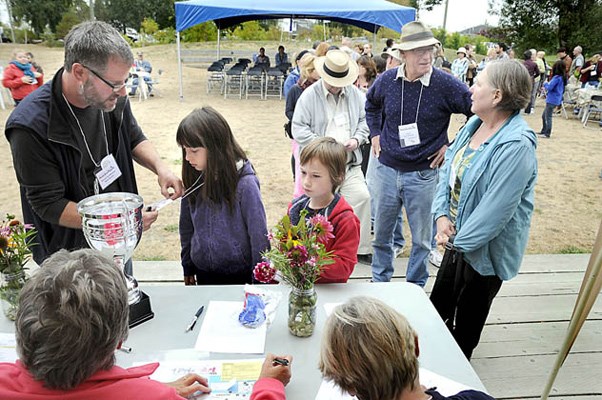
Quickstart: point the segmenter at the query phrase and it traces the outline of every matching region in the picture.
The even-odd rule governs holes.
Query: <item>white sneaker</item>
[[[397,258],[398,257],[402,254],[403,248],[404,247],[394,246],[393,249],[393,258]]]
[[[434,266],[438,268],[440,267],[443,257],[443,255],[436,249],[432,249],[429,254],[428,261]]]

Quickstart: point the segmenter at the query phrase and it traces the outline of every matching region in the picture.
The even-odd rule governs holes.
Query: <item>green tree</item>
[[[208,22],[201,23],[184,30],[181,34],[182,41],[189,42],[194,42],[217,41],[217,27],[213,21],[206,21]]]
[[[63,15],[67,12],[72,5],[72,0],[10,0],[13,18],[17,22],[23,21],[28,23],[37,35],[42,34],[47,26],[54,32]]]
[[[500,12],[500,28],[499,32],[508,38],[507,42],[514,42],[521,50],[533,47],[546,49],[553,52],[557,46],[567,47],[570,51],[576,45],[582,45],[584,49],[597,50],[602,46],[602,35],[593,33],[599,31],[599,23],[601,14],[602,0],[503,0]]]
[[[262,29],[258,21],[247,21],[238,26],[233,32],[233,36],[234,36],[242,40],[265,40],[266,36],[266,32]]]
[[[175,26],[175,17],[174,0],[96,0],[95,7],[95,12],[96,18],[110,23],[124,31],[126,27],[131,27],[136,29],[140,29],[142,23],[145,18],[149,18],[157,22],[161,29]]]
[[[83,21],[75,12],[69,11],[63,15],[61,21],[57,25],[55,33],[56,33],[56,38],[64,38],[71,29],[74,26]]]

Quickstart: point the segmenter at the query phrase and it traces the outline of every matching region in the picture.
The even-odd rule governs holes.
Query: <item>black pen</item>
[[[289,361],[287,359],[279,358],[274,358],[272,362],[272,363],[275,367],[275,365],[287,366],[289,365]]]
[[[186,329],[185,332],[187,332],[191,331],[194,327],[198,318],[202,314],[204,310],[204,306],[201,306],[195,314],[195,315]]]

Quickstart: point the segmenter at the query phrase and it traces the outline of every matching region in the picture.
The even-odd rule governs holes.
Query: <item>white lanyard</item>
[[[406,79],[402,78],[402,89],[401,104],[401,108],[400,125],[403,125],[403,120],[404,100],[404,84],[405,80]],[[422,93],[423,91],[424,86],[421,81],[421,89],[420,91],[418,103],[416,111],[416,115],[414,123],[418,123],[417,122],[421,100]]]

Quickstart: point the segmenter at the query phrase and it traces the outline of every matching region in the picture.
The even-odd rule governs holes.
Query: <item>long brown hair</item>
[[[194,110],[182,120],[178,128],[176,138],[177,142],[182,148],[182,177],[185,188],[190,189],[201,176],[201,172],[193,168],[185,159],[185,151],[184,146],[195,148],[201,147],[207,150],[207,163],[204,175],[197,185],[204,182],[200,190],[201,199],[208,199],[216,203],[226,202],[232,211],[236,198],[236,190],[239,178],[238,170],[236,165],[237,161],[247,159],[245,153],[236,141],[226,120],[217,111],[209,106]],[[190,202],[195,203],[198,193],[194,192],[189,196]]]

